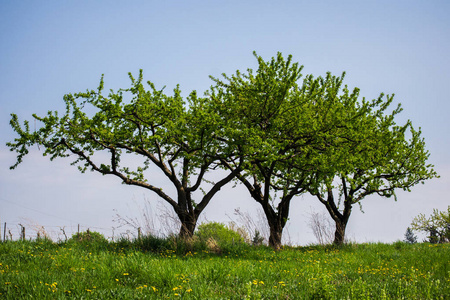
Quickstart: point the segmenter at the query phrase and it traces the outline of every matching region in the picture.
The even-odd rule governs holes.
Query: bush
[[[245,242],[244,238],[237,232],[227,227],[223,223],[213,222],[203,223],[199,225],[195,235],[199,238],[202,243],[206,243],[207,247],[211,250],[215,252],[220,252],[221,248],[239,244],[244,244]]]
[[[135,247],[134,243],[130,240],[127,238],[123,236],[116,240],[111,243],[110,242],[111,249],[117,250],[120,249],[134,249]]]
[[[91,231],[88,229],[87,231],[74,234],[73,233],[72,237],[66,242],[70,244],[73,243],[78,243],[84,246],[95,247],[102,247],[107,245],[108,244],[108,240],[100,233],[99,232]]]
[[[172,248],[171,247],[169,239],[155,236],[151,235],[148,235],[134,241],[138,246],[138,248],[144,251],[159,252]]]

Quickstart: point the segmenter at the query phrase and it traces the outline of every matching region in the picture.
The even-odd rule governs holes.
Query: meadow
[[[45,239],[30,241],[11,241],[0,243],[0,299],[222,299],[450,299],[450,244],[409,244],[398,242],[391,244],[348,244],[338,248],[331,246],[286,247],[276,252],[267,247],[242,244],[228,245],[212,249],[205,245],[196,245],[153,238],[136,241],[75,241],[55,243]]]

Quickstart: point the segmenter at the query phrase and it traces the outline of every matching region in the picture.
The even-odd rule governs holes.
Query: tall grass
[[[337,248],[330,246],[315,246],[284,249],[276,252],[264,246],[254,247],[244,244],[229,245],[219,252],[208,251],[208,245],[197,241],[183,242],[174,238],[161,238],[148,237],[135,241],[122,240],[116,242],[94,241],[88,243],[74,240],[66,243],[53,243],[47,240],[6,242],[0,245],[0,299],[177,299],[334,299],[447,299],[450,294],[450,244],[411,244],[399,243],[391,244],[352,244]]]

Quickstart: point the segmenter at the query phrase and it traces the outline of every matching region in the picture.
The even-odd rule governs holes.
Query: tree
[[[102,77],[98,89],[72,95],[68,94],[63,97],[66,107],[65,114],[60,117],[57,111],[49,111],[46,117],[32,116],[37,120],[43,123],[42,127],[31,133],[28,120],[21,127],[17,115],[13,114],[10,123],[19,137],[7,144],[11,151],[17,151],[17,161],[10,169],[16,168],[20,164],[32,145],[44,146],[43,156],[50,155],[51,160],[60,157],[75,157],[71,165],[76,165],[83,174],[88,169],[104,175],[112,175],[121,179],[124,184],[139,186],[155,193],[171,205],[181,222],[180,236],[187,237],[192,236],[199,216],[211,199],[222,187],[233,179],[240,170],[239,166],[216,182],[211,183],[198,201],[194,200],[193,193],[200,189],[207,173],[216,168],[220,158],[226,157],[227,147],[222,147],[220,141],[214,137],[216,128],[223,127],[206,98],[198,97],[194,90],[184,101],[178,86],[174,90],[173,96],[168,96],[161,90],[157,90],[152,82],[148,82],[149,90],[144,89],[142,69],[137,80],[129,73],[132,85],[129,89],[112,90],[107,97],[102,94],[104,82]],[[146,171],[150,165],[156,166],[176,189],[176,196],[172,197],[160,187],[152,185],[146,178]],[[129,155],[136,155],[142,159],[137,167],[122,166],[122,161]],[[132,101],[125,101],[128,96]]]
[[[428,241],[431,243],[443,243],[450,242],[450,206],[448,206],[447,211],[439,211],[436,209],[433,210],[433,214],[427,219],[423,213],[413,219],[411,226],[412,230],[421,231],[428,233]]]
[[[411,244],[417,243],[417,236],[415,235],[414,234],[410,227],[408,227],[405,233],[405,238],[404,242]]]
[[[340,112],[347,105],[354,105],[353,98],[349,97],[340,102],[336,95],[341,83],[342,79],[328,74],[325,78],[308,76],[299,84],[302,67],[297,63],[292,63],[292,55],[285,60],[281,53],[267,62],[255,53],[254,54],[258,61],[258,68],[255,74],[250,68],[246,74],[239,71],[230,77],[224,74],[224,80],[212,78],[216,83],[209,95],[216,104],[219,113],[225,121],[227,127],[223,135],[228,139],[228,143],[234,143],[239,152],[238,157],[244,160],[244,172],[237,174],[237,178],[248,190],[252,198],[261,205],[267,219],[270,230],[269,245],[277,249],[281,247],[282,232],[289,218],[290,203],[294,197],[305,192],[309,186],[315,186],[314,170],[320,169],[325,172],[328,168],[321,156],[325,148],[336,144],[332,138],[324,139],[335,135],[337,130],[347,122],[343,117],[348,117]],[[240,160],[221,161],[224,168],[232,171],[241,166]]]
[[[219,113],[226,121],[228,142],[237,143],[240,153],[239,157],[244,158],[244,171],[236,176],[247,188],[252,198],[263,207],[270,229],[269,245],[278,249],[281,245],[282,231],[289,217],[290,203],[294,197],[308,191],[324,204],[336,224],[334,244],[343,244],[345,237],[345,231],[353,206],[368,195],[376,194],[386,197],[395,196],[395,188],[406,190],[418,183],[437,176],[431,165],[426,164],[429,155],[419,131],[415,131],[409,121],[403,126],[396,126],[394,118],[401,110],[400,105],[390,114],[385,113],[393,100],[393,96],[381,96],[371,101],[359,100],[359,89],[355,88],[351,91],[343,83],[345,73],[341,76],[334,76],[329,73],[324,77],[306,76],[300,85],[302,67],[292,61],[291,55],[286,61],[280,53],[267,62],[255,53],[259,66],[255,73],[250,69],[245,73],[238,71],[232,76],[223,75],[223,80],[212,78],[216,83],[209,96],[215,101]],[[239,164],[228,161],[221,164],[229,170],[234,170]],[[411,139],[405,138],[407,130]]]
[[[366,197],[373,194],[385,197],[396,197],[395,190],[400,189],[409,191],[412,186],[438,176],[431,165],[426,163],[429,155],[420,131],[414,130],[410,121],[402,126],[397,126],[394,119],[397,114],[402,110],[400,105],[389,114],[385,113],[393,100],[393,96],[389,96],[385,99],[382,93],[379,98],[370,103],[370,109],[353,120],[353,122],[342,128],[342,135],[347,140],[337,148],[325,150],[324,155],[330,164],[334,164],[336,168],[330,168],[331,172],[316,171],[316,177],[320,185],[308,189],[327,209],[336,224],[334,244],[340,245],[344,242],[346,227],[348,223],[353,205],[362,201]],[[344,113],[353,113],[350,109]],[[368,103],[363,99],[362,103]]]

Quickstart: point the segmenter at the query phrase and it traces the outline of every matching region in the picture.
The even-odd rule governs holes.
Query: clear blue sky
[[[65,160],[49,162],[36,147],[17,170],[11,171],[7,168],[16,160],[4,144],[15,137],[8,123],[12,111],[22,119],[31,119],[31,113],[44,114],[49,110],[63,109],[63,94],[97,88],[101,74],[105,74],[106,87],[116,89],[129,86],[128,72],[137,73],[142,67],[146,79],[171,90],[178,82],[186,95],[193,88],[202,93],[212,84],[209,77],[257,66],[252,50],[268,59],[280,51],[285,55],[290,54],[303,65],[305,74],[324,75],[328,70],[337,75],[346,70],[346,83],[351,87],[359,87],[363,96],[374,99],[381,92],[397,94],[395,98],[404,108],[399,121],[410,119],[416,127],[421,127],[434,165],[441,177],[414,188],[411,193],[399,193],[399,202],[373,197],[363,202],[364,215],[355,209],[349,224],[349,236],[359,241],[390,241],[401,239],[412,218],[421,212],[429,214],[433,208],[444,209],[450,204],[450,163],[448,151],[450,147],[450,95],[448,88],[450,81],[450,1],[166,1],[2,1],[0,6],[0,222],[7,222],[13,231],[17,224],[36,223],[59,231],[58,227],[80,224],[91,227],[111,228],[115,209],[123,215],[138,216],[137,204],[146,198],[155,203],[157,197],[143,190],[121,185],[117,179],[103,177],[94,173],[82,175]],[[236,207],[251,210],[255,208],[245,189],[222,190],[205,213],[209,220],[226,221]],[[312,198],[304,197],[296,200],[292,207],[289,231],[293,242],[303,244],[315,241],[306,225],[309,211],[322,211]]]

